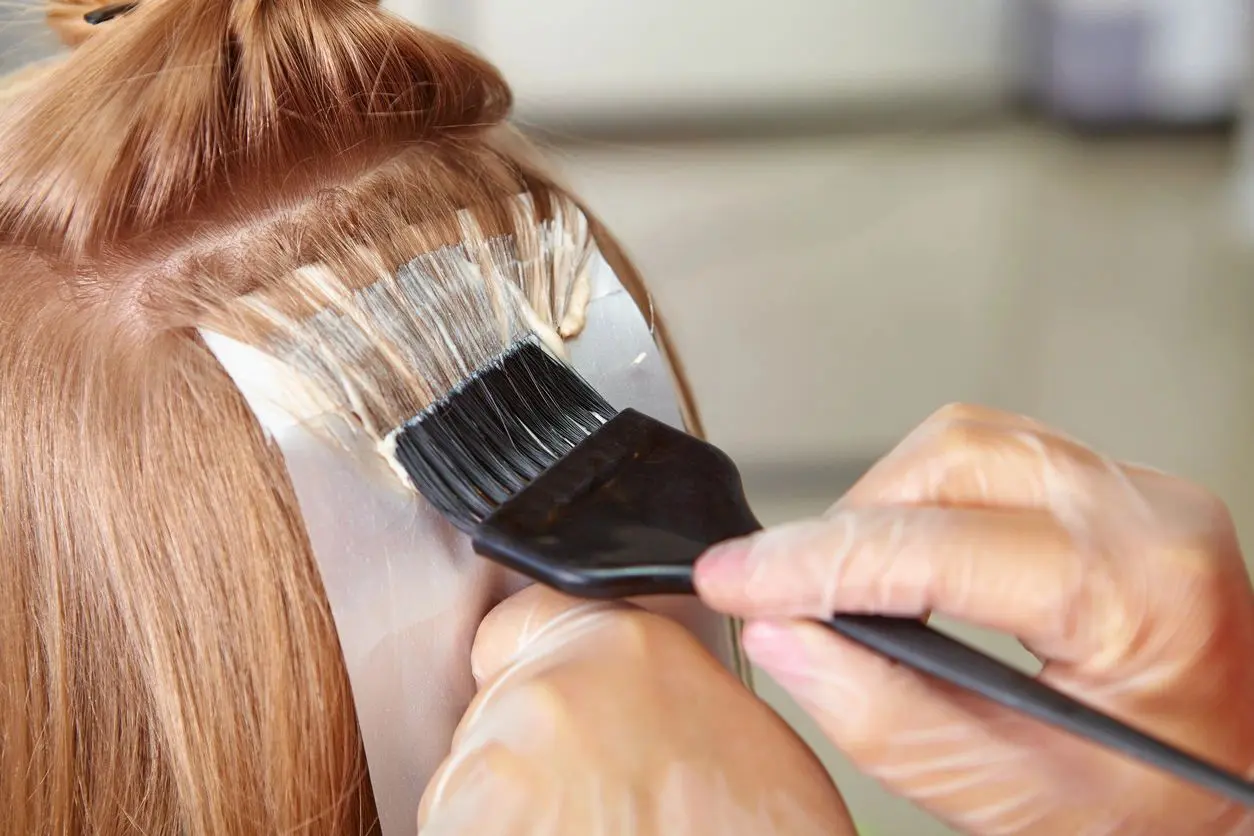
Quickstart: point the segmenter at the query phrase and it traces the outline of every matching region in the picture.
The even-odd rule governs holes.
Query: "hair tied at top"
[[[141,0],[126,14],[126,25],[91,27],[81,15],[101,4],[58,0],[57,9],[76,8],[78,23],[105,36],[88,38],[42,83],[8,105],[0,127],[0,237],[56,249],[68,256],[89,251],[115,237],[154,229],[261,174],[273,175],[363,146],[432,139],[454,131],[478,131],[502,122],[510,107],[509,89],[493,67],[458,44],[421,30],[379,8],[373,0]]]

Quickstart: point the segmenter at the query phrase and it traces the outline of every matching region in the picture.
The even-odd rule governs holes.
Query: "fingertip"
[[[694,583],[698,594],[711,608],[738,617],[787,617],[811,615],[817,604],[813,560],[815,553],[823,553],[823,542],[831,525],[820,519],[798,521],[768,528],[748,537],[715,546],[700,558],[695,566]]]
[[[742,634],[743,646],[750,660],[770,677],[816,720],[834,742],[842,743],[848,739],[866,734],[876,727],[876,699],[898,685],[901,677],[910,675],[879,655],[811,620],[793,621],[759,621],[746,624]]]
[[[747,559],[755,537],[751,537],[725,542],[710,549],[698,559],[694,567],[694,585],[698,595],[712,608],[733,614],[739,614],[732,611],[743,604],[745,585],[744,578]]]

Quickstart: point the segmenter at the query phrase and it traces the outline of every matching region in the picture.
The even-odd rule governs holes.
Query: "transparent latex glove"
[[[548,836],[614,836],[764,834],[835,836],[854,833],[841,799],[819,762],[783,722],[719,664],[692,636],[674,622],[627,604],[578,601],[537,586],[524,590],[497,607],[480,626],[471,660],[480,689],[455,734],[451,753],[427,787],[418,816],[421,836],[482,836],[532,834]]]
[[[796,617],[848,612],[924,617],[933,612],[1014,635],[1043,663],[1041,678],[1061,690],[1234,771],[1248,774],[1254,759],[1254,599],[1231,521],[1222,503],[1194,484],[1144,468],[1113,462],[1031,419],[976,407],[956,406],[939,411],[875,467],[822,519],[786,525],[712,551],[697,566],[697,586],[708,606],[751,619],[743,635],[747,651],[811,712],[834,743],[880,782],[972,834],[1207,834],[1254,834],[1254,817],[1237,806],[974,697],[925,679]]]

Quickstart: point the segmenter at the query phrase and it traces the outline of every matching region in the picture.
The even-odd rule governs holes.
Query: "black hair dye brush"
[[[396,460],[416,489],[472,538],[477,552],[548,586],[579,597],[604,599],[693,592],[693,564],[713,544],[757,531],[761,527],[748,506],[735,465],[720,449],[633,410],[616,411],[574,370],[557,359],[535,339],[524,339],[389,435]],[[836,614],[824,622],[830,629],[906,666],[1147,763],[1245,805],[1254,806],[1254,785],[1071,699],[1027,675],[913,619]]]

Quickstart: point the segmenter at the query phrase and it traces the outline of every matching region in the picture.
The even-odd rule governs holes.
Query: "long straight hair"
[[[282,283],[300,266],[329,260],[349,242],[393,269],[406,258],[397,230],[438,223],[454,210],[526,191],[540,199],[564,194],[524,142],[504,125],[511,97],[497,71],[456,44],[425,33],[359,0],[140,0],[134,10],[93,28],[79,25],[91,3],[54,2],[50,14],[74,52],[5,86],[0,96],[0,627],[0,809],[12,833],[366,833],[376,820],[349,688],[327,602],[282,462],[193,328],[213,301]],[[598,242],[665,342],[643,286],[615,242],[593,221]]]

